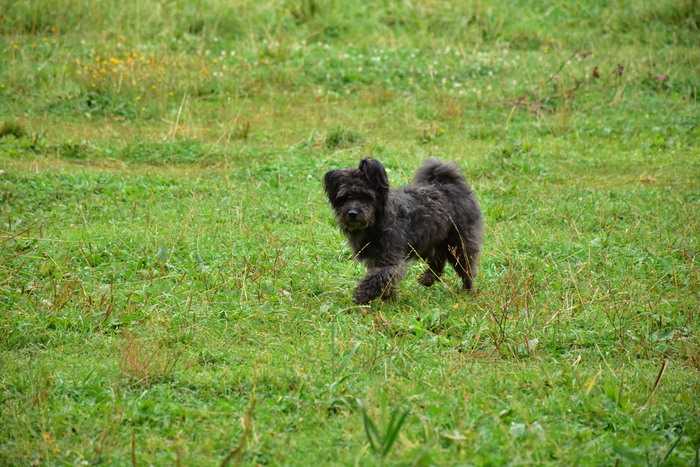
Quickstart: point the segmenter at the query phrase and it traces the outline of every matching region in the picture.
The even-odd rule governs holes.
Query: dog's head
[[[383,213],[389,190],[389,185],[386,171],[381,163],[373,159],[363,159],[357,169],[347,169],[333,170],[326,173],[324,179],[324,187],[339,223],[343,229],[349,232],[359,231],[374,225]]]

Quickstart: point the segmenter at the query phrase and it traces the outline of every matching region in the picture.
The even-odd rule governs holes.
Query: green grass
[[[279,464],[496,465],[698,465],[700,453],[700,134],[699,75],[700,7],[695,0],[546,2],[503,1],[347,2],[332,0],[193,2],[44,0],[29,2],[0,2],[0,465],[150,464],[161,465]],[[357,308],[350,298],[361,273],[336,226],[320,185],[325,170],[354,164],[369,153],[385,163],[392,185],[407,183],[422,160],[434,154],[458,162],[475,188],[488,223],[477,293],[463,295],[452,272],[430,290],[415,285],[421,266],[413,265],[395,301]]]

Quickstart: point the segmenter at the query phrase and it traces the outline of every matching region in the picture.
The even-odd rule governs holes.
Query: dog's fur
[[[330,171],[325,174],[324,187],[340,227],[347,237],[356,257],[366,265],[367,273],[355,290],[354,299],[357,304],[364,304],[378,297],[386,299],[394,295],[396,285],[403,276],[406,260],[419,258],[425,261],[428,267],[418,281],[425,286],[431,286],[442,273],[446,262],[450,263],[461,278],[465,289],[471,290],[476,273],[482,241],[483,223],[481,211],[473,192],[455,165],[434,159],[427,160],[418,171],[412,184],[398,189],[390,189],[386,172],[379,160],[363,159],[356,170],[351,168]]]

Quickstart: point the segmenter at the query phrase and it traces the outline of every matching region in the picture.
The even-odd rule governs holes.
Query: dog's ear
[[[375,189],[381,192],[387,192],[389,188],[389,184],[387,175],[384,166],[378,161],[370,158],[366,158],[361,161],[359,166],[359,170]]]
[[[326,193],[331,204],[335,204],[337,197],[340,185],[340,178],[341,170],[333,170],[326,173],[324,177],[324,189]]]

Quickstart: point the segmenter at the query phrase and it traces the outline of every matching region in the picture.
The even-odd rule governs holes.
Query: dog
[[[476,197],[455,164],[433,159],[426,160],[416,173],[411,185],[391,190],[385,168],[379,161],[367,157],[361,161],[358,168],[332,170],[326,173],[323,181],[325,192],[336,216],[337,223],[347,238],[356,258],[366,266],[367,272],[354,291],[354,303],[366,304],[377,298],[388,299],[394,297],[397,284],[403,278],[408,260],[422,259],[428,265],[418,282],[425,286],[432,286],[443,272],[448,261],[461,279],[465,290],[472,290],[477,270],[483,235],[483,217]]]

